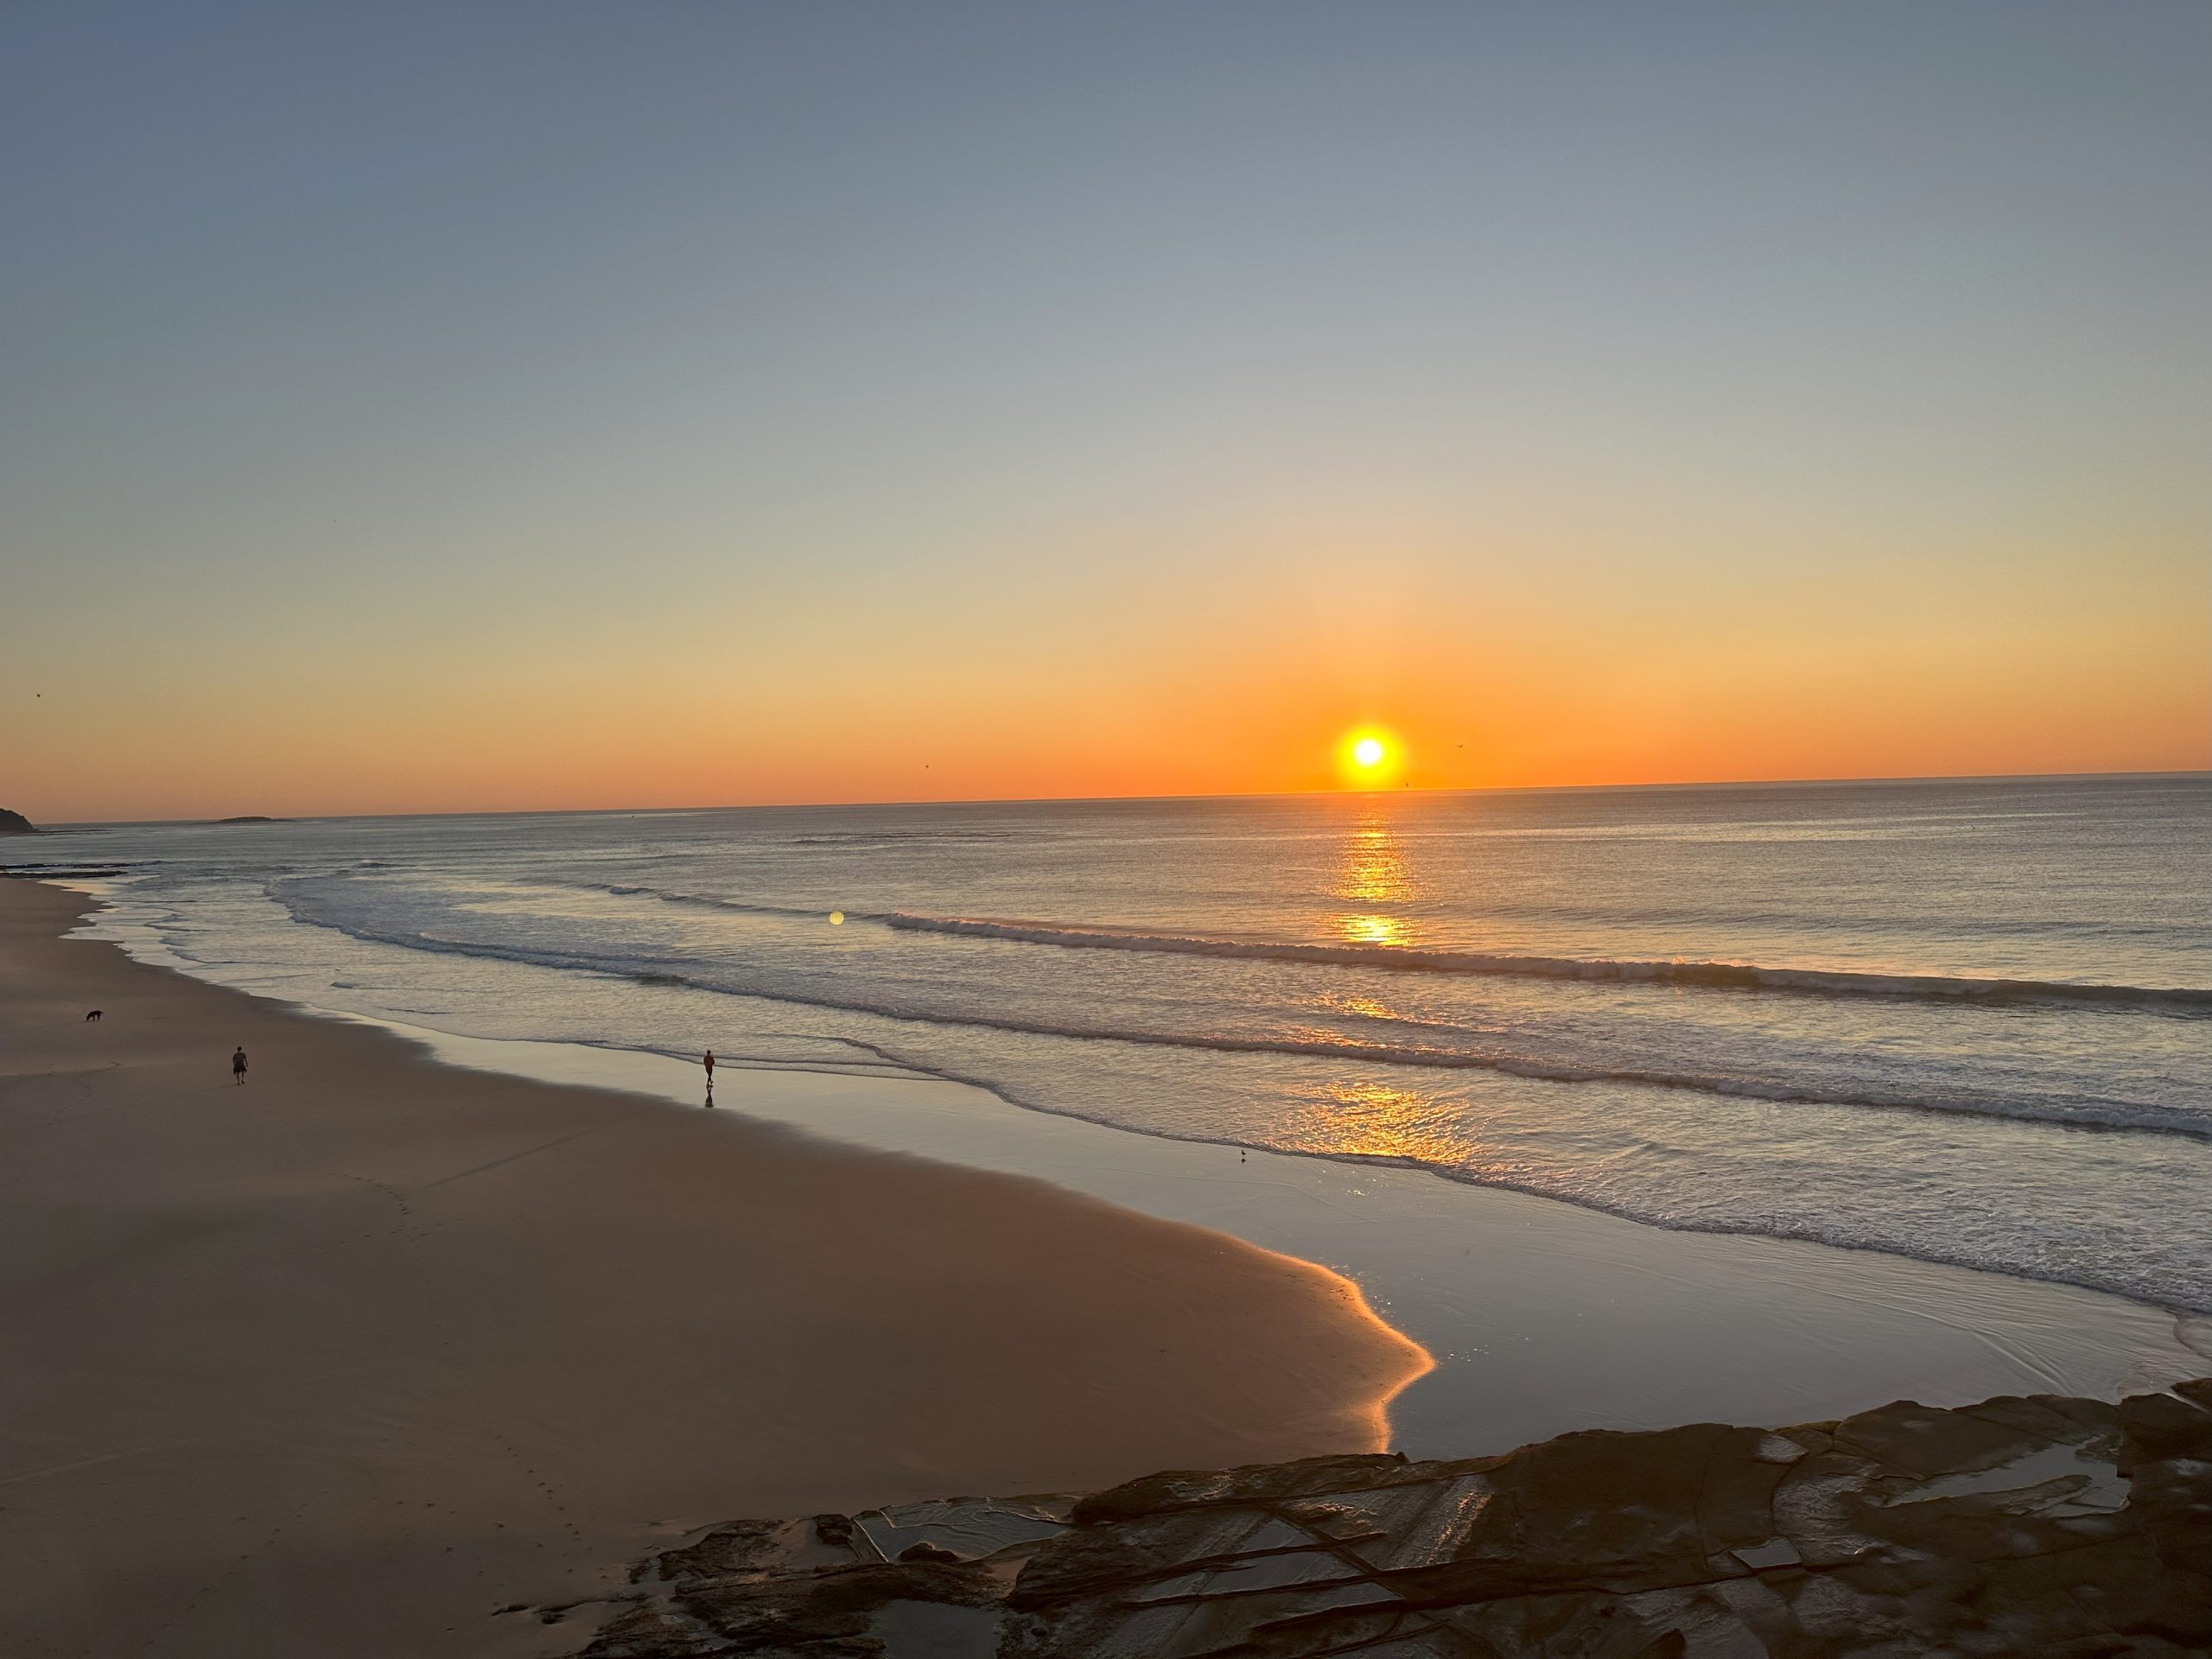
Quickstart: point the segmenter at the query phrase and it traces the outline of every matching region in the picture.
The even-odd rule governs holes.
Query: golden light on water
[[[1362,818],[1348,833],[1332,895],[1357,908],[1336,918],[1338,936],[1349,944],[1400,947],[1413,943],[1404,918],[1376,907],[1402,905],[1417,899],[1418,893],[1401,836],[1385,815],[1363,810]]]
[[[1333,896],[1347,900],[1369,904],[1404,902],[1417,895],[1400,836],[1388,822],[1370,821],[1358,823],[1346,838]]]
[[[1422,1090],[1351,1077],[1297,1089],[1292,1095],[1294,1141],[1303,1150],[1335,1154],[1404,1160],[1446,1167],[1484,1161],[1482,1142],[1459,1122],[1452,1103]]]

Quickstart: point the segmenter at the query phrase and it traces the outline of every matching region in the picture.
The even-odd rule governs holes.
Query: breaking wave
[[[796,918],[818,919],[830,913],[826,907],[800,907],[744,901],[676,891],[642,885],[609,883],[555,878],[538,878],[541,885],[626,897],[647,897],[677,907]],[[862,912],[849,912],[855,919],[888,920],[886,915]]]
[[[1868,996],[1987,1003],[2036,1002],[2196,1014],[2212,1013],[2212,990],[1782,967],[1728,962],[1554,957],[1381,946],[1264,941],[1136,932],[895,912],[880,918],[894,929],[1074,949],[1096,949],[1444,974],[1512,976],[1599,982],[1647,983],[1832,996]]]
[[[1539,978],[1596,983],[1647,984],[1832,997],[1866,997],[1975,1004],[2037,1004],[2191,1015],[2212,1014],[2212,989],[1806,968],[1721,961],[1592,958],[1148,933],[1109,927],[848,910],[850,920],[877,922],[899,931],[1057,947],[1382,969],[1395,972]],[[547,884],[620,896],[648,898],[678,907],[812,920],[827,910],[739,900],[642,885],[553,880]]]
[[[2063,1098],[2039,1101],[1802,1089],[1767,1081],[1630,1067],[1580,1066],[1463,1048],[1363,1041],[1353,1037],[1232,1034],[1135,1029],[1109,1024],[1020,1019],[977,1010],[929,1007],[886,998],[834,995],[785,982],[761,984],[703,973],[698,961],[611,955],[446,938],[405,928],[378,928],[326,914],[280,893],[280,899],[296,918],[367,941],[435,952],[609,976],[650,986],[683,988],[935,1027],[982,1029],[1034,1037],[1223,1053],[1306,1058],[1393,1066],[1482,1071],[1559,1084],[1593,1084],[1669,1089],[1784,1104],[1815,1104],[1999,1118],[2103,1131],[2132,1131],[2212,1140],[2212,1122],[2201,1115],[2149,1103]]]

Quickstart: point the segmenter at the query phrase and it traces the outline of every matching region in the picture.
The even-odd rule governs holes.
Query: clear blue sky
[[[1478,732],[1477,769],[1431,783],[2202,762],[2212,314],[2212,5],[2176,4],[11,4],[0,16],[0,572],[3,801],[63,816],[197,809],[211,753],[260,805],[604,804],[562,734],[626,757],[613,775],[639,800],[1286,786],[1337,716]],[[1689,660],[1662,721],[1599,741],[1602,706],[1546,708],[1530,690]],[[1788,725],[1756,730],[1719,706],[1734,675],[1768,680],[1813,658]],[[1821,720],[1853,700],[1893,728],[1901,675],[1941,728],[1931,749]],[[1283,726],[1236,689],[1300,657],[1322,661],[1274,699]]]

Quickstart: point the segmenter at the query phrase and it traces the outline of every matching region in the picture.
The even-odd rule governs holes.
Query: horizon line
[[[1868,785],[2060,782],[2100,779],[2212,779],[2212,767],[2146,771],[1891,775],[1833,778],[1731,779],[1645,783],[1493,785],[1359,790],[1342,788],[1199,794],[1001,797],[848,801],[779,801],[710,804],[650,805],[288,814],[233,814],[220,817],[75,819],[35,826],[36,833],[54,833],[79,829],[215,825],[239,818],[281,823],[327,823],[432,817],[512,817],[559,816],[622,816],[779,810],[878,810],[906,807],[957,808],[1057,804],[1080,805],[1142,803],[1292,800],[1316,798],[1383,798],[1583,793],[1638,791],[1687,791],[1738,788],[1819,788]]]

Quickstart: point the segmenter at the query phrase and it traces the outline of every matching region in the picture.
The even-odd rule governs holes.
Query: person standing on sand
[[[715,1057],[710,1048],[704,1054],[702,1063],[706,1076],[707,1104],[711,1106],[713,1103],[715,1063]]]
[[[235,1084],[240,1085],[245,1083],[248,1066],[247,1056],[241,1045],[235,1051],[232,1059],[232,1067]]]

